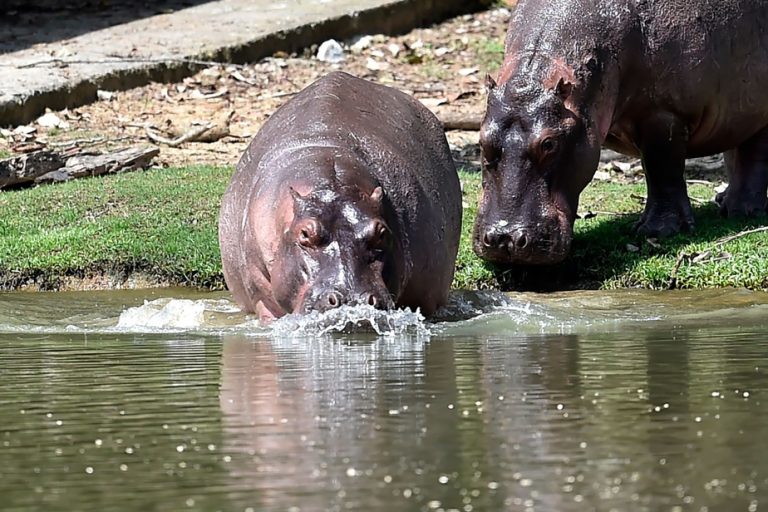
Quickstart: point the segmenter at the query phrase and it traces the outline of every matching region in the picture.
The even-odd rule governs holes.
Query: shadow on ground
[[[594,224],[593,228],[578,223],[590,223],[590,220],[577,220],[577,232],[574,239],[571,254],[564,262],[551,266],[526,266],[502,267],[488,264],[501,288],[506,291],[550,291],[600,288],[603,282],[624,275],[642,261],[662,257],[677,259],[684,247],[694,244],[712,243],[724,237],[768,224],[765,216],[748,219],[727,219],[720,216],[716,204],[693,207],[697,225],[696,231],[652,242],[634,232],[633,227],[641,213],[617,217]],[[680,285],[673,281],[671,273],[658,276],[657,282],[648,283],[654,288],[672,288]],[[624,286],[633,287],[633,283],[625,281]]]
[[[156,15],[170,12],[210,2],[210,0],[82,0],[73,2],[51,1],[39,3],[31,2],[14,2],[0,6],[0,54],[19,51],[37,44],[66,40],[82,34]],[[32,9],[31,5],[39,6]]]

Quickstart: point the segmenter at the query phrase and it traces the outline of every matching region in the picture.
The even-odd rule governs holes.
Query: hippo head
[[[279,242],[272,270],[271,280],[274,297],[285,311],[294,312],[325,311],[346,304],[367,304],[382,309],[391,309],[400,291],[401,259],[396,256],[401,253],[397,239],[383,215],[385,198],[381,187],[376,187],[370,194],[360,191],[356,186],[343,188],[314,190],[303,196],[291,187],[293,218],[289,226],[285,229]]]
[[[569,252],[580,193],[589,182],[598,165],[600,146],[593,129],[571,103],[572,84],[561,77],[550,87],[529,81],[509,81],[498,85],[489,76],[486,84],[489,92],[486,114],[481,126],[480,141],[482,156],[482,193],[474,228],[473,248],[482,259],[503,264],[552,264],[563,260]]]

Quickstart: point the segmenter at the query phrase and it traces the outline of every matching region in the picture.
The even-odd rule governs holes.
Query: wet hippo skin
[[[322,311],[345,304],[369,304],[383,309],[398,306],[418,308],[427,316],[445,303],[453,275],[460,233],[462,209],[459,181],[441,125],[432,113],[405,93],[335,71],[317,80],[276,111],[260,130],[243,155],[221,203],[219,236],[225,280],[239,306],[267,320],[294,312]]]
[[[487,111],[479,135],[483,158],[483,189],[472,242],[476,253],[487,260],[509,264],[550,264],[564,260],[570,249],[579,196],[596,171],[601,145],[642,158],[647,184],[647,204],[635,229],[645,236],[665,236],[694,229],[694,220],[683,174],[685,158],[725,152],[730,187],[716,198],[722,213],[730,217],[765,214],[768,173],[768,3],[764,0],[567,0],[561,1],[521,0],[510,22],[505,43],[505,59],[497,80],[488,77]]]

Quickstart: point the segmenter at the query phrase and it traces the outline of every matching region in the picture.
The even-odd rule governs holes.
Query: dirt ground
[[[335,64],[317,59],[318,47],[309,48],[301,55],[278,55],[250,65],[213,65],[178,83],[154,83],[147,86],[119,92],[100,91],[100,101],[75,109],[49,113],[30,125],[2,131],[0,149],[12,153],[25,152],[45,146],[68,149],[72,152],[98,150],[144,143],[158,144],[162,150],[153,163],[162,167],[198,164],[235,165],[247,144],[263,123],[277,108],[305,86],[329,71],[342,70],[367,79],[398,88],[418,98],[442,119],[479,120],[485,103],[484,79],[487,72],[495,73],[502,56],[503,39],[510,12],[506,7],[453,19],[430,28],[418,29],[398,37],[373,35],[354,41],[341,41],[345,59]],[[476,131],[450,130],[447,135],[458,164],[468,169],[478,169],[480,159]],[[174,145],[160,142],[196,133],[204,123],[214,124],[200,137],[211,141],[187,141]]]

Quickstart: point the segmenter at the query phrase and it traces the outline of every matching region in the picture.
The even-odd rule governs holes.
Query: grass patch
[[[0,148],[0,159],[3,159],[8,158],[12,156],[12,153],[9,151],[5,149]]]
[[[474,41],[470,43],[469,49],[475,53],[477,65],[482,77],[487,73],[491,73],[495,74],[501,66],[504,56],[504,44],[503,40],[489,39]]]
[[[32,278],[55,289],[59,278],[94,273],[129,274],[138,270],[174,283],[216,289],[223,286],[217,235],[217,218],[221,198],[233,169],[220,167],[193,167],[150,171],[74,181],[63,184],[0,193],[0,288],[14,288]],[[480,173],[461,172],[465,207],[454,285],[455,289],[519,288],[572,288],[669,287],[673,277],[676,288],[743,287],[768,290],[768,231],[750,234],[726,243],[716,243],[723,237],[763,225],[766,219],[736,220],[719,218],[715,205],[701,204],[695,208],[697,231],[652,244],[631,232],[642,207],[632,195],[644,196],[645,186],[594,182],[582,194],[581,211],[599,212],[594,218],[576,221],[572,257],[554,268],[501,269],[482,262],[471,250],[471,234],[480,187]],[[715,193],[709,186],[694,185],[689,190],[692,197],[707,202]]]
[[[228,168],[191,167],[180,169],[154,169],[150,171],[74,181],[62,184],[0,193],[0,274],[0,287],[15,287],[29,279],[51,283],[49,287],[56,288],[56,276],[79,276],[90,272],[123,273],[142,271],[179,284],[215,288],[223,287],[216,229],[220,200],[232,171]]]

